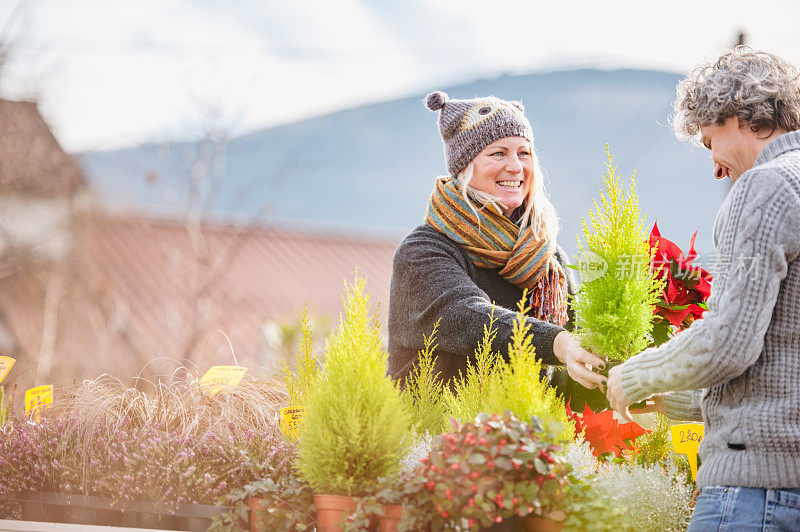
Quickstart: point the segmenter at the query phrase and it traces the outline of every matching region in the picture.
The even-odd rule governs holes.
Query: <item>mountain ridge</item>
[[[546,175],[546,188],[563,221],[559,243],[573,253],[581,216],[586,216],[592,199],[599,197],[607,142],[627,181],[635,167],[642,210],[648,212],[648,227],[657,219],[663,234],[684,248],[698,227],[698,250],[710,251],[713,217],[728,188],[712,178],[708,151],[677,140],[667,126],[679,74],[635,69],[607,70],[579,69],[531,74],[505,75],[430,89],[446,91],[452,99],[491,94],[501,98],[522,100],[534,128],[536,150]],[[423,104],[424,93],[394,100],[378,102],[288,124],[250,132],[229,140],[224,155],[225,179],[216,186],[215,204],[207,210],[213,216],[232,216],[280,225],[330,228],[348,231],[400,235],[421,223],[435,176],[445,173],[443,149],[436,118]],[[79,154],[78,159],[101,199],[106,205],[165,212],[180,212],[188,204],[187,184],[197,143],[181,142],[168,145],[148,144],[123,149]],[[210,185],[200,197],[210,198]]]

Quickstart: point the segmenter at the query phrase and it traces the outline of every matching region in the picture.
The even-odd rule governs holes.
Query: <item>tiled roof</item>
[[[58,196],[71,195],[86,184],[81,172],[73,159],[61,147],[40,114],[35,103],[0,99],[0,193],[16,193],[40,196]]]
[[[347,236],[251,226],[204,224],[192,239],[186,223],[135,215],[94,214],[84,222],[73,271],[65,273],[55,341],[54,372],[60,377],[89,378],[103,372],[137,371],[155,357],[186,357],[199,364],[207,339],[211,336],[202,366],[231,363],[227,340],[213,332],[221,329],[229,336],[240,364],[265,364],[263,323],[267,320],[296,322],[306,300],[314,317],[326,316],[335,320],[340,310],[345,280],[352,281],[356,270],[366,278],[374,307],[380,301],[382,321],[386,320],[392,257],[399,239]],[[17,276],[0,279],[0,314],[7,320],[32,364],[43,343],[42,321],[45,280],[29,275],[26,283]]]

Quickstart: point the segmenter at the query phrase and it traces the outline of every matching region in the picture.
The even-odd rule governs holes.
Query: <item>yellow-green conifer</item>
[[[626,193],[610,151],[607,146],[608,158],[599,203],[594,201],[595,211],[590,210],[590,224],[583,219],[583,233],[585,244],[578,238],[579,264],[601,263],[605,271],[581,269],[583,280],[577,296],[571,301],[576,315],[576,324],[583,346],[602,357],[614,360],[624,360],[646,348],[649,343],[653,320],[652,311],[662,283],[651,270],[651,254],[645,229],[644,215],[640,212],[634,177]]]
[[[345,285],[344,311],[340,318],[339,328],[327,342],[324,368],[308,392],[305,430],[300,440],[298,466],[300,475],[318,493],[361,496],[374,487],[378,478],[391,476],[398,473],[408,440],[410,417],[401,399],[398,387],[387,375],[387,353],[383,350],[378,321],[369,317],[369,297],[365,292],[365,279],[357,277],[352,285]]]

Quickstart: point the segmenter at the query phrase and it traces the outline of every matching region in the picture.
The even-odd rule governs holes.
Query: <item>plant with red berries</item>
[[[403,496],[406,511],[400,529],[409,531],[430,528],[431,530],[460,529],[466,524],[468,530],[477,530],[510,518],[519,519],[527,516],[548,517],[559,522],[566,517],[559,509],[564,497],[564,489],[569,468],[556,453],[561,450],[562,441],[558,435],[561,430],[557,423],[550,423],[546,429],[538,418],[532,417],[529,423],[523,422],[507,411],[502,415],[478,414],[474,423],[454,424],[454,430],[439,437],[438,443],[429,454],[405,480]]]

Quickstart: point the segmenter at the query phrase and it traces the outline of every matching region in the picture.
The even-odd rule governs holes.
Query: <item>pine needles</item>
[[[543,377],[541,361],[535,357],[535,352],[529,332],[530,326],[526,319],[527,308],[527,296],[518,303],[518,311],[512,332],[508,363],[500,358],[492,375],[492,381],[483,411],[492,414],[502,414],[505,410],[509,410],[523,420],[529,420],[533,415],[539,418],[547,424],[554,421],[565,426],[561,436],[570,439],[574,436],[574,425],[566,414],[564,402]]]
[[[444,398],[447,405],[448,418],[452,417],[461,422],[472,422],[478,413],[483,412],[482,408],[485,404],[489,395],[494,373],[498,364],[502,359],[497,353],[492,351],[492,345],[497,333],[495,325],[494,309],[493,307],[489,317],[489,324],[484,326],[484,335],[480,345],[476,348],[474,360],[467,360],[466,374],[460,371],[453,384],[453,390],[445,389]]]
[[[435,359],[433,355],[435,331],[426,341],[417,369],[407,378],[404,396],[415,416],[417,432],[421,435],[428,431],[432,434],[438,434],[446,429],[449,419],[454,418],[461,422],[472,422],[479,413],[502,414],[507,410],[525,420],[535,415],[547,423],[553,421],[565,426],[562,436],[571,437],[574,433],[574,425],[567,417],[563,401],[543,376],[541,363],[536,357],[530,334],[530,326],[526,320],[527,298],[525,294],[519,304],[510,344],[508,362],[491,348],[497,333],[493,310],[489,317],[489,324],[484,327],[483,339],[476,349],[473,358],[467,361],[466,371],[462,373],[454,380],[452,389],[443,386],[433,373]]]
[[[439,324],[437,320],[430,335],[424,338],[424,348],[419,352],[419,356],[416,366],[406,380],[402,396],[408,410],[412,417],[412,426],[415,433],[421,437],[440,434],[447,430],[447,417],[446,406],[443,400],[444,387],[435,368],[436,359],[434,352],[437,346],[436,339]]]
[[[651,255],[635,185],[635,175],[627,193],[607,145],[608,159],[599,203],[594,200],[594,211],[590,211],[590,224],[582,220],[585,245],[578,238],[578,248],[581,256],[601,257],[606,267],[604,274],[583,282],[578,294],[571,302],[576,315],[576,324],[583,346],[602,357],[614,360],[624,360],[648,347],[653,321],[652,309],[657,300],[662,283],[650,269]]]
[[[313,355],[312,344],[313,336],[311,326],[311,319],[307,303],[301,317],[301,331],[298,348],[297,365],[297,371],[292,372],[284,359],[281,370],[288,397],[288,405],[295,407],[304,407],[306,403],[306,396],[317,375],[319,366],[317,358]]]

